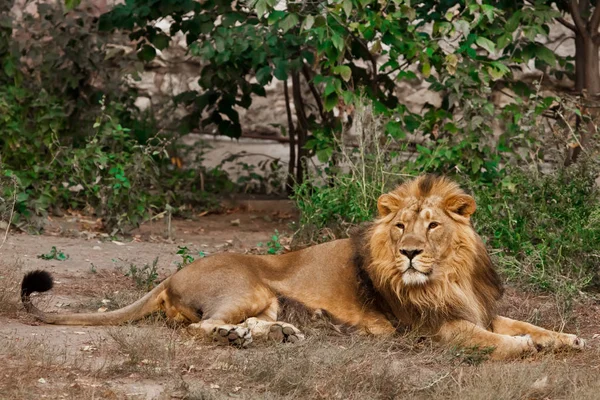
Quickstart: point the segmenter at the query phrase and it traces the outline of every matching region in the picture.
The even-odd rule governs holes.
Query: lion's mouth
[[[424,272],[417,269],[413,267],[409,267],[408,269],[403,272],[403,275],[421,275],[425,277],[429,277],[431,275],[431,271]]]
[[[432,270],[430,269],[426,270],[428,271],[423,271],[417,268],[412,261],[409,261],[409,265],[408,266],[403,272],[403,274],[406,273],[418,273],[422,274],[426,276],[431,275]]]
[[[432,272],[432,268],[428,268],[418,264],[418,259],[415,264],[414,260],[409,260],[407,263],[405,262],[403,270],[401,271],[402,279],[404,285],[409,286],[421,286],[426,284],[430,281]]]

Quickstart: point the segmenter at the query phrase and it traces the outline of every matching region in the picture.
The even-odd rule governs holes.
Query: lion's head
[[[448,178],[425,175],[403,184],[391,192],[381,196],[378,201],[379,216],[362,235],[363,249],[363,265],[377,291],[383,295],[396,316],[404,323],[426,325],[432,327],[451,318],[467,319],[481,326],[488,325],[494,314],[494,305],[502,293],[501,283],[491,263],[483,242],[472,227],[470,217],[476,209],[475,200]]]

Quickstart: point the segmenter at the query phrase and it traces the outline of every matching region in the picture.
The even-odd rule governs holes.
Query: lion
[[[190,331],[225,343],[246,346],[254,340],[265,339],[294,342],[305,337],[293,324],[277,320],[281,310],[280,297],[289,298],[312,310],[322,310],[339,323],[366,334],[391,336],[402,326],[432,338],[442,344],[490,348],[492,359],[513,358],[535,352],[540,348],[583,348],[586,342],[574,335],[556,332],[498,315],[495,310],[503,292],[502,282],[494,268],[482,240],[473,228],[470,218],[476,209],[476,201],[449,178],[423,174],[377,199],[378,216],[347,239],[336,240],[280,255],[219,254],[197,260],[169,277],[140,299],[127,307],[106,313],[46,313],[35,307],[30,300],[31,293],[51,290],[52,277],[45,270],[27,273],[22,282],[22,300],[26,310],[45,323],[68,325],[114,325],[136,320],[162,309],[168,318],[188,323]]]

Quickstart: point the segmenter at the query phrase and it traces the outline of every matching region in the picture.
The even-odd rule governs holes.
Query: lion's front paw
[[[559,333],[552,333],[554,334],[549,334],[538,337],[534,337],[535,344],[543,348],[550,349],[550,348],[559,349],[572,348],[570,349],[582,350],[585,348],[586,344],[584,339],[580,338],[575,335],[571,334]]]
[[[532,338],[528,335],[524,335],[522,336],[513,336],[515,337],[508,336],[504,338],[496,348],[492,354],[492,358],[498,360],[518,358],[531,354],[537,353],[537,349]]]
[[[288,342],[293,343],[304,340],[305,338],[301,331],[294,326],[290,324],[282,322],[276,322],[271,325],[269,334],[268,335],[269,339],[281,342]]]

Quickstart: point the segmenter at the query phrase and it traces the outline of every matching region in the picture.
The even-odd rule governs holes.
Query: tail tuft
[[[50,273],[46,271],[40,270],[36,270],[27,273],[24,277],[22,282],[21,289],[21,295],[22,301],[27,301],[31,293],[38,292],[42,292],[49,291],[53,286],[53,279]]]

